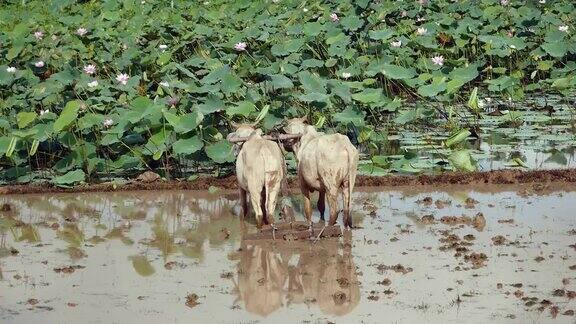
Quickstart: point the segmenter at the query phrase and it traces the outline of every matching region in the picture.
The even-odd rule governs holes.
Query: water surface
[[[0,212],[0,318],[2,323],[181,323],[185,322],[236,323],[323,323],[330,322],[397,323],[418,322],[499,323],[574,322],[574,316],[561,315],[567,310],[576,310],[576,301],[565,296],[552,296],[555,289],[576,291],[576,271],[568,268],[576,263],[576,237],[568,231],[576,229],[576,192],[562,187],[529,186],[525,187],[474,188],[458,187],[427,192],[406,190],[382,191],[359,189],[354,195],[354,222],[361,227],[337,239],[327,239],[315,244],[306,241],[244,242],[241,233],[256,231],[252,223],[242,225],[237,216],[239,207],[234,194],[185,191],[61,194],[10,196],[0,197],[0,204],[9,204],[12,210]],[[479,213],[485,216],[486,226],[467,224],[452,226],[436,221],[443,216],[475,216]],[[455,233],[468,250],[461,255],[442,240]],[[487,258],[480,266],[464,259],[472,253],[484,253]],[[558,307],[559,313],[553,320],[549,305],[538,311],[543,299]],[[198,305],[191,308],[186,305],[186,297],[196,293]],[[425,224],[419,219],[430,214],[436,219],[435,224]],[[506,237],[503,245],[495,245],[492,238],[498,235]],[[533,297],[535,305],[525,306]],[[81,266],[72,272],[68,266]]]

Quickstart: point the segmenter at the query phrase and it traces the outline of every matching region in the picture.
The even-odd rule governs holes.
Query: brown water
[[[193,192],[141,192],[32,195],[0,197],[0,204],[9,203],[11,211],[0,212],[0,323],[7,323],[324,323],[328,322],[391,323],[546,323],[574,323],[576,317],[562,314],[568,310],[576,310],[576,300],[566,296],[576,289],[576,253],[576,235],[568,231],[576,229],[576,191],[552,187],[543,191],[515,187],[494,189],[487,187],[475,189],[457,188],[430,192],[358,190],[355,194],[354,222],[362,228],[347,232],[342,238],[323,240],[317,243],[280,241],[246,245],[241,239],[241,224],[236,216],[239,207],[234,195]],[[482,212],[487,223],[448,225],[437,221],[442,216],[473,216]],[[476,263],[464,259],[474,253],[485,253],[487,260]],[[186,306],[186,295],[198,294],[198,306]],[[71,273],[53,270],[73,265],[83,266]],[[435,224],[425,224],[420,220],[423,215],[434,215]],[[495,245],[491,239],[499,234],[505,237],[504,245]],[[554,305],[560,310],[555,320],[550,312]],[[564,296],[553,296],[554,289],[563,289]],[[552,302],[539,311],[543,299]],[[398,272],[387,268],[399,264]],[[479,201],[466,204],[467,197]],[[248,224],[247,231],[255,231],[253,225]],[[513,223],[498,223],[509,218]]]

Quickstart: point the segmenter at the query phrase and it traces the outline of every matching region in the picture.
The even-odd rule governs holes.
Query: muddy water
[[[0,204],[9,204],[11,211],[0,211],[0,323],[252,323],[256,322],[291,323],[361,322],[366,323],[486,323],[539,323],[546,322],[573,323],[576,317],[563,313],[576,309],[576,269],[570,269],[576,262],[576,234],[576,191],[551,187],[543,190],[541,186],[520,188],[456,188],[431,192],[358,190],[355,194],[354,222],[361,227],[337,239],[324,240],[316,244],[305,242],[243,242],[241,233],[255,231],[253,224],[242,225],[236,216],[239,207],[234,195],[187,192],[141,192],[0,196]],[[444,216],[459,216],[451,219],[439,220]]]

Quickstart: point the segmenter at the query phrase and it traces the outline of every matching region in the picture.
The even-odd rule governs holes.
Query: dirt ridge
[[[560,169],[556,170],[533,170],[529,171],[515,170],[501,170],[465,173],[461,172],[451,172],[433,175],[396,175],[374,176],[358,175],[356,182],[356,187],[389,187],[433,185],[437,186],[458,185],[491,184],[501,184],[546,183],[555,182],[576,183],[576,169]],[[70,188],[63,188],[48,184],[18,185],[9,185],[0,187],[0,194],[62,193],[71,192],[96,192],[150,190],[208,190],[211,186],[223,189],[237,189],[236,179],[234,175],[219,178],[204,176],[193,181],[177,180],[146,182],[134,180],[123,184],[113,183],[101,183],[82,185]],[[291,176],[288,180],[290,188],[298,188],[296,176]]]

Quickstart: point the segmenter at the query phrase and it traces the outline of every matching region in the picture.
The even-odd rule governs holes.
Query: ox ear
[[[232,132],[228,134],[226,138],[228,140],[229,140],[235,137],[236,136],[236,132]]]
[[[242,125],[240,124],[239,124],[233,121],[230,121],[230,125],[235,129],[237,129]]]

